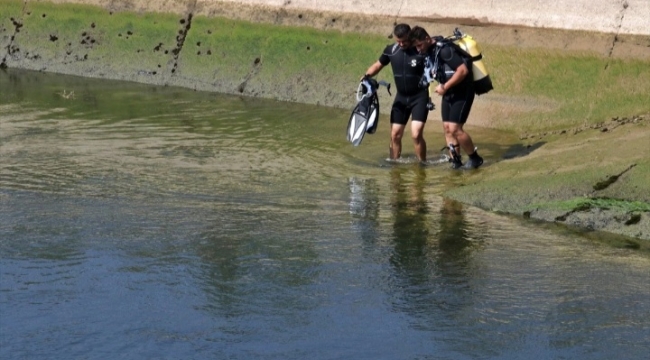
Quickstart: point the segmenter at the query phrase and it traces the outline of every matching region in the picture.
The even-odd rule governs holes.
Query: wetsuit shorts
[[[443,122],[450,122],[460,124],[465,124],[468,118],[475,96],[473,88],[469,88],[465,91],[460,91],[449,94],[445,94],[441,102],[441,113]]]
[[[406,96],[399,93],[397,94],[392,106],[390,120],[391,124],[395,124],[406,125],[410,116],[411,118],[416,121],[426,122],[429,110],[427,109],[428,95],[428,91],[424,90],[411,96]]]

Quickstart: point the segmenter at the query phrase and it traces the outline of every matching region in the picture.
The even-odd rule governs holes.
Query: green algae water
[[[442,197],[443,191],[473,174],[449,170],[446,164],[437,164],[440,132],[427,134],[431,162],[424,167],[413,162],[411,141],[403,142],[408,160],[394,165],[385,161],[388,132],[386,119],[382,117],[377,134],[368,135],[357,149],[344,140],[349,111],[162,87],[12,70],[0,72],[0,359],[145,359],[418,359],[537,358],[640,359],[650,353],[650,258],[646,252],[626,248],[625,240],[601,234],[586,234],[483,211]],[[507,138],[474,128],[472,133],[486,158],[485,172],[508,149]],[[428,129],[440,126],[432,120]]]

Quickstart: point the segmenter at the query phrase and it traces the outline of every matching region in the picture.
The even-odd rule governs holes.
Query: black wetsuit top
[[[467,121],[475,96],[473,78],[470,67],[467,75],[461,82],[448,89],[442,97],[441,106],[441,113],[443,122],[449,122],[463,124]],[[439,49],[437,45],[429,48],[427,55],[431,57],[431,61],[435,63],[434,57],[436,50],[440,50],[438,54],[438,73],[440,77],[440,83],[445,84],[454,75],[458,68],[463,64],[467,65],[461,55],[453,49],[452,45],[446,45]]]
[[[415,48],[409,48],[405,50],[401,49],[397,43],[386,47],[379,59],[380,63],[385,66],[391,64],[394,77],[395,85],[399,94],[410,96],[426,90],[426,88],[419,87],[418,84],[424,72],[424,56],[418,53]]]
[[[442,84],[446,83],[460,66],[465,63],[461,55],[454,51],[452,45],[445,45],[440,50],[438,60],[440,66],[443,74],[443,78],[439,79]],[[473,93],[474,89],[473,77],[470,71],[465,78],[459,83],[448,89],[444,96],[445,97],[451,97],[454,95]],[[434,60],[435,52],[437,46],[431,46],[426,56],[430,56],[432,63]],[[467,69],[471,71],[469,64]]]

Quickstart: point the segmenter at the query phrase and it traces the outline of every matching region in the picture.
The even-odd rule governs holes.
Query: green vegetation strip
[[[630,201],[606,198],[594,198],[579,197],[568,200],[547,202],[535,204],[530,207],[533,209],[558,210],[569,211],[585,211],[591,209],[621,210],[625,212],[650,212],[650,204],[645,202],[635,201]]]
[[[508,48],[486,46],[485,51],[490,72],[498,92],[516,97],[520,95],[551,102],[556,105],[546,111],[512,115],[512,124],[525,123],[529,131],[561,129],[563,127],[598,123],[613,117],[641,114],[648,111],[647,97],[650,92],[650,61],[612,59],[600,57],[586,53],[569,53],[559,50]],[[522,126],[514,125],[513,129],[520,130]]]

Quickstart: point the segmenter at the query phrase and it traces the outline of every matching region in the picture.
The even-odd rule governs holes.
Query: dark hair
[[[410,26],[408,24],[402,23],[396,25],[393,32],[393,35],[398,38],[404,38],[408,36],[411,30]]]
[[[426,40],[429,35],[427,31],[423,28],[419,26],[414,26],[409,33],[409,40],[412,41],[422,41]]]

